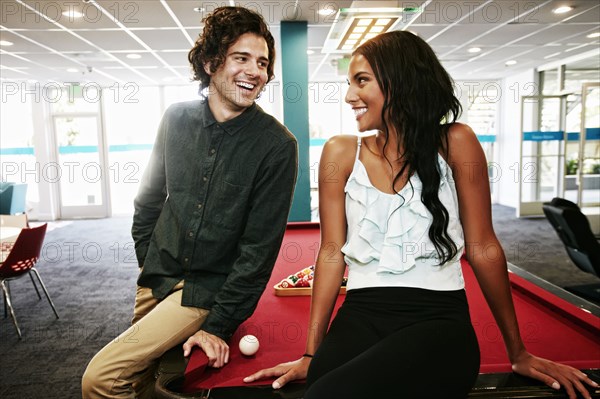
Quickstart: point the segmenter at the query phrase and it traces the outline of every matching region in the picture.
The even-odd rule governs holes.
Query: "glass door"
[[[106,179],[105,156],[101,138],[101,128],[98,115],[94,114],[63,114],[53,117],[56,145],[56,164],[47,166],[47,178],[52,182],[58,183],[59,191],[59,209],[61,218],[107,217],[109,213]]]
[[[593,83],[584,83],[582,87],[581,105],[581,127],[579,137],[579,152],[576,166],[577,170],[578,205],[582,208],[597,208],[600,204],[600,83],[597,82]]]
[[[566,95],[559,96],[523,96],[521,106],[521,129],[522,133],[520,150],[521,160],[519,167],[519,202],[517,210],[517,217],[530,216],[543,216],[542,204],[553,199],[551,198],[562,196],[564,191],[564,183],[563,171],[565,163],[565,144]]]

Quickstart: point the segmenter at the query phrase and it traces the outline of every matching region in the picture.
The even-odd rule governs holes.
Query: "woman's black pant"
[[[331,325],[328,333],[311,362],[307,379],[307,388],[304,399],[427,398],[464,398],[473,386],[479,370],[479,347],[470,319],[465,291],[436,291],[414,288],[383,287],[349,290],[345,301],[339,310]]]

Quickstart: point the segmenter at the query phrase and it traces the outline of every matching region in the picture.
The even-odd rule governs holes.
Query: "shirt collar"
[[[209,107],[207,99],[201,102],[201,115],[203,127],[208,127],[217,124],[224,129],[227,133],[231,135],[235,134],[248,124],[248,123],[258,111],[258,107],[256,103],[253,104],[236,117],[227,121],[221,123],[217,122]]]

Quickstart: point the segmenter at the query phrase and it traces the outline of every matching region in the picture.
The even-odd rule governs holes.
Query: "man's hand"
[[[185,357],[189,356],[193,347],[196,346],[200,347],[205,353],[209,359],[208,366],[216,368],[222,367],[229,362],[229,345],[219,337],[202,330],[200,330],[190,337],[188,339],[183,345],[184,355]]]

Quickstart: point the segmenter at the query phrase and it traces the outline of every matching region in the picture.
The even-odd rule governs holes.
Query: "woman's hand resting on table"
[[[273,382],[272,386],[274,389],[278,389],[282,387],[286,384],[291,381],[304,379],[306,378],[308,369],[311,359],[307,357],[303,357],[295,361],[280,364],[274,367],[266,369],[263,369],[247,377],[245,377],[243,381],[247,383],[253,382],[261,379],[279,377]]]
[[[583,383],[585,383],[593,387],[598,387],[599,385],[588,377],[586,374],[572,367],[535,356],[526,352],[512,363],[512,370],[519,374],[539,380],[543,382],[554,389],[560,389],[561,387],[565,389],[570,399],[577,399],[576,391],[580,392],[583,397],[587,399],[591,397]]]

